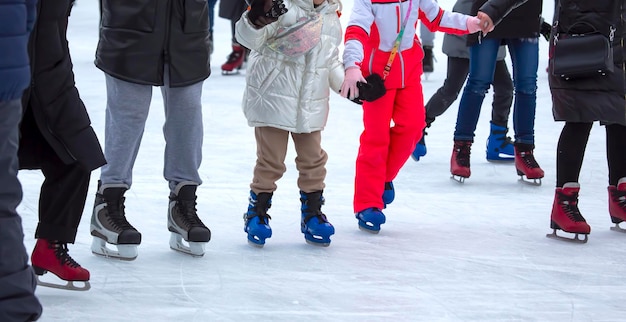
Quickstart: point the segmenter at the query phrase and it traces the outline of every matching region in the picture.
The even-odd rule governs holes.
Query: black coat
[[[553,114],[556,121],[586,122],[601,121],[606,124],[617,124],[626,125],[626,89],[624,65],[625,57],[624,38],[626,31],[625,27],[626,7],[623,0],[561,0],[560,17],[557,32],[567,31],[574,22],[586,22],[602,33],[608,35],[611,26],[616,28],[614,39],[612,43],[614,58],[614,73],[603,76],[579,79],[565,80],[557,76],[549,75],[549,82],[552,94],[553,106]],[[551,39],[550,44],[550,53],[552,53],[554,44]],[[580,30],[577,32],[585,32],[588,30]]]
[[[179,87],[191,85],[204,80],[210,75],[210,61],[209,54],[210,46],[208,26],[209,26],[207,0],[140,0],[124,1],[100,0],[101,10],[100,35],[96,53],[96,66],[108,74],[119,79],[138,84],[160,86],[164,85],[164,65],[169,64],[170,86]],[[222,0],[226,2],[234,0]]]
[[[225,18],[230,20],[237,21],[239,20],[246,9],[247,5],[245,0],[221,0],[219,8],[219,15],[221,18]],[[255,0],[258,1],[263,1],[261,0]]]
[[[20,169],[40,169],[39,150],[29,139],[33,137],[34,131],[39,131],[63,162],[67,164],[78,162],[87,169],[93,170],[105,164],[106,162],[97,137],[91,125],[90,118],[75,86],[72,62],[70,56],[66,35],[68,19],[71,7],[71,0],[38,1],[37,20],[29,42],[32,76],[31,86],[24,92],[23,99],[25,110],[31,110],[35,122],[23,122],[20,129],[21,133],[19,156]]]
[[[534,38],[538,38],[541,24],[542,0],[474,0],[472,7],[471,14],[475,16],[479,10],[486,13],[493,21],[496,25],[493,31],[488,33],[484,38],[501,39]],[[468,45],[471,46],[477,43],[479,32],[468,36]]]

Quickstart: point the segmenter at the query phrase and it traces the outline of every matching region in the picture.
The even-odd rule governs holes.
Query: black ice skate
[[[206,246],[211,237],[211,232],[202,222],[197,214],[196,205],[196,194],[197,184],[189,182],[182,182],[177,185],[174,192],[170,194],[170,200],[168,210],[168,229],[171,233],[170,242],[170,248],[174,250],[194,256],[199,257],[204,255]],[[188,245],[183,244],[183,239],[188,244]]]
[[[138,255],[137,247],[141,242],[141,234],[126,220],[124,209],[124,193],[129,187],[125,184],[100,184],[96,195],[90,228],[92,237],[94,236],[91,248],[92,252],[97,255],[125,260],[134,260]],[[108,243],[116,246],[117,250],[113,250],[106,247],[107,242]]]

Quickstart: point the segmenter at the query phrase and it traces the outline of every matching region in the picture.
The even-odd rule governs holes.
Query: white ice
[[[387,222],[378,236],[359,231],[352,209],[354,165],[362,124],[360,107],[332,93],[329,121],[323,136],[323,146],[329,154],[325,212],[337,230],[328,249],[307,245],[300,230],[299,200],[292,144],[287,159],[287,173],[278,183],[271,210],[273,235],[262,250],[248,245],[242,222],[256,153],[253,131],[247,124],[240,107],[245,75],[222,76],[219,68],[230,51],[230,29],[228,20],[216,18],[212,76],[204,83],[204,159],[200,170],[204,183],[198,189],[199,215],[214,233],[203,258],[196,258],[169,250],[166,220],[168,189],[162,175],[164,140],[162,135],[163,109],[159,91],[155,88],[153,103],[135,168],[133,188],[127,193],[126,210],[130,222],[144,234],[137,260],[129,262],[95,257],[90,251],[89,223],[99,171],[94,172],[76,243],[70,246],[70,254],[91,273],[91,291],[75,292],[39,287],[36,292],[45,309],[41,321],[484,321],[623,321],[626,317],[626,234],[610,231],[607,198],[608,173],[606,161],[604,128],[596,125],[589,140],[581,176],[580,210],[593,228],[587,244],[573,244],[546,238],[554,193],[556,144],[563,124],[553,122],[547,76],[547,42],[540,38],[536,128],[536,158],[547,174],[539,188],[520,183],[512,164],[489,164],[485,159],[484,145],[487,138],[491,108],[491,92],[487,96],[479,122],[472,157],[472,176],[462,184],[450,180],[449,165],[458,101],[427,131],[428,154],[420,162],[408,161],[395,181],[397,200],[386,209]],[[103,143],[106,95],[103,73],[93,65],[98,35],[99,7],[95,1],[78,1],[70,19],[69,38],[78,87],[99,137]],[[25,199],[18,209],[24,220],[26,249],[32,250],[37,219],[38,195],[43,176],[37,171],[21,171]],[[440,51],[443,34],[436,35],[435,71],[423,85],[427,100],[444,81],[446,73],[446,56]],[[551,22],[554,2],[544,1],[544,16]],[[342,22],[347,22],[353,1],[345,0]],[[451,10],[454,0],[439,0],[442,7]]]

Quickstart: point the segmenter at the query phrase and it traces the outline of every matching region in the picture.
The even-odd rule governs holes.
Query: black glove
[[[364,100],[370,102],[374,101],[380,98],[385,95],[386,89],[384,85],[384,81],[380,75],[374,73],[366,77],[365,78],[368,83],[357,82],[357,86],[359,90],[359,95],[358,100]]]
[[[551,32],[552,28],[552,25],[544,21],[541,23],[540,33],[548,42],[550,39]]]
[[[256,28],[261,28],[278,20],[281,15],[287,12],[283,0],[257,0],[253,1],[247,1],[250,7],[250,11],[248,13],[248,19]]]

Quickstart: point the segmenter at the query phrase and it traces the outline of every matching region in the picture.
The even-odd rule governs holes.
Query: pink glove
[[[367,83],[362,74],[360,68],[356,67],[350,67],[345,70],[345,77],[341,87],[340,92],[341,96],[345,97],[351,100],[359,96],[358,88],[357,86],[357,82]]]
[[[481,21],[479,18],[472,16],[470,18],[469,16],[466,22],[467,29],[471,35],[472,34],[482,30],[481,25],[480,26]]]

